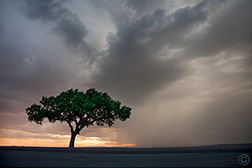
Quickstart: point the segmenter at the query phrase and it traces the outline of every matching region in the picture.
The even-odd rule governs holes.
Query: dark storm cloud
[[[25,13],[27,17],[33,20],[40,20],[46,24],[51,23],[56,25],[56,27],[54,27],[52,31],[61,36],[65,40],[66,44],[73,47],[80,48],[84,49],[88,51],[87,45],[84,40],[88,32],[88,31],[85,25],[83,25],[76,14],[66,7],[63,6],[64,1],[50,0],[35,0],[33,1],[25,1],[25,4],[22,9],[24,13]]]
[[[228,59],[234,54],[239,57],[243,57],[243,68],[245,69],[240,75],[241,77],[240,82],[251,82],[252,72],[251,66],[252,60],[252,47],[252,16],[250,11],[252,10],[252,2],[248,0],[246,1],[224,1],[224,3],[216,2],[212,5],[220,7],[211,12],[210,15],[211,15],[207,24],[202,26],[201,31],[196,32],[183,41],[185,42],[182,45],[188,44],[186,48],[181,54],[186,55],[189,59],[194,59],[202,57],[209,57],[224,54],[225,59]]]
[[[207,3],[203,2],[195,6],[181,9],[174,13],[167,16],[165,10],[156,10],[153,14],[147,15],[136,21],[136,22],[118,30],[117,35],[110,35],[108,38],[109,47],[108,52],[108,57],[104,58],[99,67],[100,73],[94,77],[99,88],[111,90],[117,94],[115,95],[126,98],[130,103],[137,102],[137,103],[154,91],[162,88],[163,86],[173,82],[184,76],[189,70],[187,66],[181,62],[179,58],[172,58],[165,60],[161,60],[157,55],[166,47],[174,48],[174,43],[178,43],[186,32],[197,26],[200,23],[206,20],[208,16],[204,9]]]
[[[20,1],[1,1],[1,23],[0,37],[1,35],[0,44],[0,87],[1,105],[2,112],[10,111],[14,112],[18,111],[22,113],[25,107],[14,109],[21,104],[17,102],[25,102],[37,96],[35,95],[47,94],[61,85],[61,84],[75,76],[69,70],[68,66],[61,67],[66,62],[62,60],[64,56],[63,48],[53,42],[54,38],[47,38],[47,34],[43,32],[45,29],[37,24],[33,24],[33,27],[29,26],[30,22],[25,19],[20,14],[18,10],[20,6]],[[56,50],[60,49],[61,51],[56,54]]]
[[[204,57],[213,55],[226,50],[240,51],[244,54],[248,54],[251,53],[252,35],[252,16],[250,12],[248,12],[252,10],[252,1],[227,1],[223,3],[221,2],[212,4],[215,6],[219,5],[219,10],[218,8],[213,11],[215,13],[211,13],[211,17],[207,25],[203,26],[203,32],[196,32],[196,36],[195,33],[188,37],[185,41],[188,45],[188,49],[186,51],[186,55],[194,57]],[[213,6],[209,6],[213,8]]]
[[[136,14],[141,15],[145,15],[149,13],[152,13],[154,9],[160,8],[165,4],[165,0],[159,0],[155,1],[151,0],[129,0],[126,2],[126,6],[127,6],[132,9],[136,11]]]
[[[56,70],[60,68],[54,65],[49,60],[43,59],[44,55],[50,54],[33,46],[25,41],[24,41],[22,37],[17,37],[14,39],[7,35],[11,32],[4,31],[1,37],[2,37],[0,42],[1,66],[0,65],[1,74],[0,76],[1,92],[9,93],[6,91],[12,91],[31,90],[35,91],[36,90],[40,90],[40,88],[52,87],[55,83],[59,82],[64,75],[59,70]],[[28,44],[31,46],[27,47],[27,45]]]
[[[127,134],[127,137],[132,137],[138,145],[143,146],[191,145],[220,143],[251,142],[251,124],[248,118],[251,118],[250,96],[241,92],[251,92],[251,46],[252,28],[251,1],[202,1],[193,6],[178,9],[168,15],[166,10],[157,9],[152,13],[135,20],[130,23],[128,18],[120,21],[123,17],[115,17],[114,21],[118,29],[116,34],[108,36],[109,49],[107,55],[99,65],[99,73],[94,76],[94,84],[100,88],[111,91],[115,95],[125,100],[129,105],[138,105],[143,99],[147,100],[146,109],[135,108],[135,116],[129,122],[128,129],[123,131],[120,135]],[[204,88],[204,84],[198,86],[199,88],[191,91],[184,90],[182,85],[181,92],[177,91],[175,96],[168,93],[164,99],[169,103],[166,108],[159,111],[155,110],[156,101],[162,101],[162,98],[150,99],[150,97],[182,79],[195,74],[199,67],[191,68],[190,63],[207,57],[206,66],[211,65],[213,69],[199,80],[204,80],[215,89],[209,89],[201,90],[200,86]],[[181,104],[186,106],[187,115],[178,113],[183,111],[178,107],[181,100],[201,92],[213,92],[212,96],[202,98],[202,104],[190,105],[190,102]],[[142,13],[149,10],[148,5],[143,7],[134,1],[126,6]],[[226,63],[215,68],[214,64],[219,64],[222,60]],[[195,111],[190,110],[191,106],[201,107]],[[239,66],[230,70],[226,72],[225,69],[234,66]],[[229,61],[241,56],[242,60]],[[152,123],[156,121],[161,122],[153,127]],[[221,92],[229,87],[229,92]],[[185,87],[192,84],[184,82]],[[213,74],[214,78],[207,78]],[[156,116],[162,116],[163,120],[159,118]],[[173,101],[177,102],[173,104],[169,102]],[[124,139],[119,136],[119,140]],[[239,133],[235,135],[234,131]]]

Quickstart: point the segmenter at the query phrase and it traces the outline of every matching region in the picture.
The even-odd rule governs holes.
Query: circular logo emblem
[[[245,154],[241,154],[238,159],[239,164],[243,166],[245,166],[249,164],[250,160],[249,156]]]

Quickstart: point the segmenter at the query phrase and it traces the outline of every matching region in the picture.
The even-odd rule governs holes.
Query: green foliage
[[[54,123],[56,121],[67,122],[71,128],[70,124],[75,121],[76,127],[76,131],[79,132],[83,127],[91,125],[95,123],[99,126],[103,126],[105,124],[112,126],[115,120],[119,120],[124,121],[130,117],[131,112],[131,108],[124,106],[121,107],[121,102],[112,100],[110,96],[106,93],[99,92],[92,88],[84,93],[80,91],[71,89],[66,91],[55,97],[54,96],[48,97],[41,97],[40,105],[34,104],[27,108],[26,112],[28,116],[28,120],[32,122],[32,121],[38,124],[42,124],[43,119],[47,118],[50,122]]]

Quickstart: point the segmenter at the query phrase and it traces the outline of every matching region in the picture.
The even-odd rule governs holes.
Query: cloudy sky
[[[27,146],[68,146],[70,132],[67,124],[45,122],[42,126],[28,122],[24,109],[34,103],[38,103],[42,96],[52,96],[71,88],[77,88],[83,91],[93,87],[100,91],[108,93],[113,99],[120,100],[123,104],[133,108],[131,118],[125,122],[118,122],[110,128],[94,126],[82,130],[76,141],[76,146],[120,146],[153,147],[194,146],[202,145],[236,143],[252,143],[252,0],[207,1],[139,0],[96,0],[54,1],[38,0],[28,1],[0,0],[0,7],[0,146],[8,145]]]

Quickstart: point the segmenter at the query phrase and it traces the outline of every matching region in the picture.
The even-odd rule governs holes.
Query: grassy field
[[[218,145],[195,147],[167,148],[73,148],[75,149],[63,148],[21,147],[0,147],[0,166],[5,167],[251,167],[252,165],[250,160],[252,157],[252,144],[238,144],[234,145]],[[239,158],[240,155],[244,156]]]

